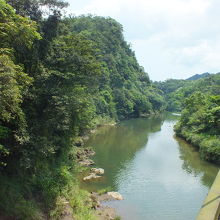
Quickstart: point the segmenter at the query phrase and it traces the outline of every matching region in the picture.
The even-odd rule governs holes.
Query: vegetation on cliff
[[[62,17],[62,9],[68,5],[64,2],[59,0],[50,1],[28,0],[0,1],[0,138],[0,197],[4,202],[0,204],[0,212],[2,216],[15,216],[19,219],[41,219],[46,215],[58,218],[59,209],[57,204],[65,197],[69,202],[77,216],[85,215],[84,219],[92,218],[85,206],[86,196],[77,188],[74,138],[83,135],[98,124],[110,120],[119,120],[149,114],[163,110],[164,106],[164,101],[157,88],[151,83],[147,74],[137,62],[135,55],[128,43],[124,40],[122,26],[113,19],[93,16],[70,17]]]
[[[124,39],[122,26],[114,19],[95,16],[63,17],[62,10],[68,4],[60,0],[0,0],[0,168],[0,198],[5,202],[0,203],[0,218],[8,217],[20,219],[41,219],[50,218],[59,219],[65,208],[64,204],[69,204],[77,219],[93,219],[91,212],[92,205],[87,193],[79,190],[76,175],[78,168],[76,161],[76,143],[77,137],[84,135],[99,124],[141,116],[159,112],[165,109],[165,99],[167,103],[167,110],[178,111],[184,108],[181,119],[175,128],[177,133],[199,147],[204,158],[211,161],[219,162],[219,112],[220,74],[210,75],[197,81],[169,80],[163,83],[152,83],[142,67],[138,63],[130,46]],[[187,98],[184,105],[181,103]]]

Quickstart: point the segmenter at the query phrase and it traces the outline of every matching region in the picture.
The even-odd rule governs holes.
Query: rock
[[[112,200],[113,198],[113,197],[106,194],[103,194],[101,195],[95,192],[91,192],[91,193],[90,197],[93,203],[93,207],[95,215],[96,216],[98,220],[111,220],[116,219],[117,215],[116,210],[113,208],[105,206],[102,202]]]
[[[88,135],[84,135],[86,136],[82,136],[82,140],[85,141],[86,141],[90,138],[89,137]]]
[[[114,208],[108,207],[104,207],[104,206],[100,208],[95,211],[95,215],[96,215],[98,220],[111,220],[116,219],[116,210]]]
[[[97,129],[93,129],[95,130],[90,130],[90,134],[91,132],[92,134],[96,133]]]
[[[85,147],[84,152],[87,156],[91,156],[95,155],[95,151],[94,151],[90,148],[86,148]]]
[[[103,175],[104,173],[104,169],[102,168],[93,168],[92,167],[91,172],[96,174]]]
[[[141,116],[140,117],[146,118],[147,117],[148,118],[150,114],[144,113],[139,115]]]
[[[123,198],[121,194],[117,192],[107,192],[107,195],[112,197],[113,198],[117,200],[123,200]]]
[[[75,146],[80,147],[84,145],[84,140],[83,142],[82,138],[79,139],[74,142],[74,144]]]
[[[60,205],[62,208],[60,219],[61,220],[74,220],[75,218],[73,216],[73,210],[70,205],[68,201],[64,198],[62,198],[59,200],[60,204]]]
[[[93,156],[95,153],[92,149],[88,148],[78,148],[77,151],[76,156],[78,159],[83,158],[84,159],[88,159],[88,157]]]
[[[87,167],[95,164],[93,160],[89,159],[84,159],[86,160],[79,161],[79,163],[82,167],[83,166]]]
[[[93,179],[101,178],[102,177],[95,174],[96,173],[91,173],[90,175],[83,178],[84,182],[85,181]]]
[[[117,192],[108,192],[104,194],[101,194],[101,195],[97,193],[93,192],[91,194],[91,198],[93,201],[97,201],[102,202],[114,200],[123,200],[123,197]]]

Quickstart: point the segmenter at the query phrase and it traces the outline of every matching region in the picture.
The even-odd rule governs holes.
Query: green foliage
[[[101,189],[96,192],[101,195],[106,193],[109,192],[113,191],[112,187],[108,187]]]
[[[213,162],[220,163],[220,145],[219,137],[220,133],[220,86],[220,74],[218,73],[216,74],[203,74],[202,78],[196,76],[197,80],[175,80],[171,79],[164,82],[155,82],[154,85],[163,92],[163,95],[167,103],[166,109],[169,111],[174,111],[181,112],[182,110],[180,121],[176,124],[175,129],[176,134],[184,138],[195,146],[199,148],[202,158],[209,161]]]
[[[154,83],[159,89],[163,91],[163,95],[167,103],[167,110],[170,111],[175,111],[180,112],[183,108],[183,100],[191,95],[195,92],[200,92],[211,95],[219,95],[220,93],[220,74],[218,73],[216,74],[210,74],[203,78],[196,80],[179,80],[171,79],[164,82],[156,82]]]
[[[68,6],[68,3],[65,2],[61,0],[7,0],[7,3],[13,6],[13,8],[15,8],[17,14],[22,15],[20,16],[25,16],[29,17],[33,20],[34,20],[38,21],[42,19],[42,15],[49,14],[61,15],[60,14],[62,9]]]
[[[31,78],[26,74],[22,72],[22,68],[19,66],[14,64],[12,60],[6,55],[1,55],[0,58],[0,83],[1,81],[0,90],[0,94],[1,98],[0,103],[0,116],[3,121],[8,122],[12,121],[12,119],[18,118],[18,120],[22,118],[22,111],[20,107],[21,101],[22,103],[22,98],[26,92],[26,88],[30,85],[31,81]]]
[[[81,34],[89,39],[97,49],[96,57],[102,64],[102,75],[100,75],[98,85],[98,96],[95,100],[96,107],[99,114],[108,115],[116,119],[121,119],[140,116],[142,114],[147,113],[151,113],[155,111],[161,111],[164,105],[164,101],[157,89],[152,87],[148,75],[144,72],[143,68],[139,66],[133,52],[123,38],[122,27],[118,22],[110,18],[95,17],[89,16],[83,16],[76,18],[66,19],[66,21],[73,33]]]
[[[38,206],[35,201],[31,200],[32,199],[27,200],[24,195],[23,196],[21,192],[25,192],[27,186],[22,184],[22,182],[18,181],[19,180],[15,178],[11,178],[5,175],[1,175],[0,182],[1,187],[0,190],[0,196],[3,201],[5,202],[0,204],[0,213],[6,215],[6,217],[12,217],[16,216],[17,219],[31,220],[38,219],[42,219],[41,217],[40,210]]]
[[[1,158],[8,156],[10,151],[13,151],[13,144],[23,144],[28,141],[28,137],[26,129],[26,122],[23,110],[22,111],[21,105],[24,97],[27,91],[27,89],[31,82],[31,78],[27,74],[23,73],[22,68],[14,63],[9,56],[5,55],[0,55],[0,97],[1,95],[0,104],[0,139],[1,137],[0,144],[1,144],[0,153]],[[5,164],[4,158],[1,163]]]
[[[198,147],[201,153],[202,158],[209,161],[213,162],[220,163],[220,143],[219,139],[220,135],[220,116],[219,112],[220,106],[219,100],[220,96],[213,96],[205,95],[199,92],[194,92],[190,97],[186,99],[184,104],[184,108],[182,112],[180,120],[175,127],[176,134],[183,137],[194,145]]]
[[[21,61],[24,57],[29,51],[29,50],[33,44],[33,40],[40,39],[40,34],[36,31],[37,29],[37,24],[29,19],[18,15],[16,15],[14,10],[10,5],[6,4],[4,0],[0,0],[0,48],[2,49],[6,48],[11,49],[15,53],[17,61]]]
[[[51,216],[58,219],[64,207],[62,201],[67,200],[78,219],[92,219],[87,193],[80,191],[77,186],[75,156],[73,140],[99,125],[108,123],[123,119],[146,115],[164,110],[164,101],[159,89],[152,85],[147,74],[137,61],[134,53],[123,37],[123,27],[113,19],[100,17],[86,16],[65,18],[61,17],[62,8],[66,6],[65,2],[58,0],[12,0],[8,0],[8,5],[4,0],[0,0],[0,139],[0,196],[6,202],[0,206],[0,214],[21,219],[39,219]],[[213,109],[213,115],[219,116],[219,108]],[[49,17],[45,16],[45,10],[49,11]],[[10,191],[8,198],[6,191]],[[213,118],[209,120],[217,120]]]
[[[68,199],[69,203],[73,210],[74,215],[77,220],[82,220],[86,219],[90,220],[94,220],[97,219],[93,216],[91,206],[92,208],[92,202],[89,198],[89,192],[81,190],[77,187],[71,187],[71,189],[67,190],[64,195]]]

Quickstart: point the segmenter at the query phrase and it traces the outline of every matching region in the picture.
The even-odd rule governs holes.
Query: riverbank
[[[219,165],[220,165],[220,140],[218,135],[211,135],[204,133],[196,133],[192,130],[182,127],[180,127],[178,123],[177,123],[174,128],[175,132],[177,136],[182,138],[197,148],[200,153],[202,159],[206,160],[207,161],[215,163]]]
[[[190,97],[185,100],[181,116],[179,122],[175,126],[175,131],[177,136],[182,137],[187,141],[192,144],[198,148],[202,159],[218,164],[220,164],[220,125],[219,121],[220,117],[220,95],[213,96],[209,94],[204,94],[200,92],[194,92]]]
[[[90,130],[88,134],[84,136],[80,137],[77,138],[74,144],[75,145],[77,146],[76,153],[76,161],[78,162],[79,166],[84,168],[81,172],[81,174],[79,178],[83,181],[87,182],[88,184],[92,181],[95,181],[96,179],[100,179],[103,177],[104,173],[104,169],[95,167],[95,163],[92,159],[92,158],[95,154],[95,150],[94,152],[91,148],[87,148],[83,145],[89,138],[90,134],[95,134],[100,128],[108,126],[115,126],[116,122],[112,122],[108,123],[99,124],[96,129]],[[121,200],[123,199],[121,195],[119,193],[115,192],[107,192],[105,188],[99,192],[101,193],[95,192],[91,192],[90,197],[91,202],[92,200],[92,205],[91,209],[94,210],[93,213],[95,217],[99,220],[107,220],[120,219],[120,218],[117,214],[115,209],[111,207],[102,204],[103,202],[115,200]]]

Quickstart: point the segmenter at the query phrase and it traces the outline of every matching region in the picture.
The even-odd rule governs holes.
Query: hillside
[[[92,16],[70,17],[66,18],[62,16],[62,9],[68,5],[62,1],[8,1],[0,0],[0,71],[0,117],[0,198],[5,202],[0,204],[0,217],[5,216],[15,217],[19,219],[37,219],[53,217],[58,219],[60,214],[59,204],[63,197],[68,200],[79,219],[92,219],[90,211],[92,206],[88,200],[87,193],[79,190],[76,176],[78,168],[76,161],[76,140],[101,124],[159,112],[164,109],[164,100],[159,91],[151,82],[148,75],[138,63],[134,53],[123,37],[123,28],[118,22],[110,18]],[[87,200],[88,206],[84,205]]]
[[[163,93],[167,105],[166,109],[169,111],[181,112],[181,116],[179,122],[175,125],[175,129],[176,135],[183,138],[188,142],[192,143],[199,150],[201,157],[205,160],[216,163],[220,164],[220,143],[219,139],[220,131],[220,75],[219,73],[215,74],[206,74],[196,75],[186,80],[177,80],[171,79],[164,82],[155,82],[155,84]]]
[[[206,72],[207,73],[197,74],[196,74],[186,79],[187,80],[197,80],[203,78],[204,78],[210,75],[210,73]]]
[[[178,112],[182,110],[184,102],[184,99],[188,97],[195,92],[201,92],[206,94],[219,95],[220,93],[220,74],[218,73],[216,74],[210,74],[202,78],[195,80],[177,80],[173,79],[167,80],[164,82],[154,82],[157,87],[157,88],[163,91],[163,95],[165,99],[167,104],[167,108],[165,108],[169,111],[178,111]]]

